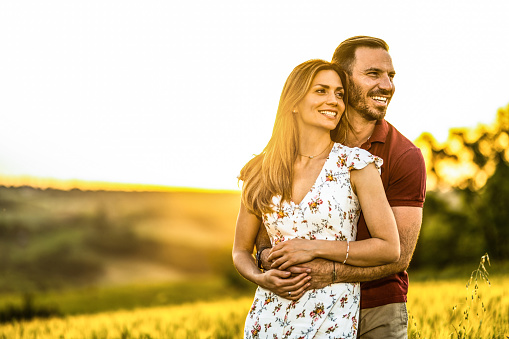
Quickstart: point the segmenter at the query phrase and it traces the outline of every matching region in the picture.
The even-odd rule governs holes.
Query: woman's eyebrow
[[[324,88],[329,89],[330,87],[329,85],[321,84],[316,84],[312,87],[319,86],[320,86]],[[343,90],[343,87],[339,86],[340,87],[336,87],[336,90]]]

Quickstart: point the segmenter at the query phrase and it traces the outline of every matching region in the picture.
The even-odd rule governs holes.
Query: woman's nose
[[[332,105],[336,105],[338,104],[338,100],[335,93],[333,93],[327,97],[327,104]]]

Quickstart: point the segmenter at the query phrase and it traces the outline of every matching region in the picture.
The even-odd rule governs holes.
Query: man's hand
[[[287,269],[293,274],[300,274],[305,271],[310,277],[310,283],[308,289],[315,289],[322,288],[332,283],[333,274],[334,266],[333,262],[325,259],[318,258],[311,261],[301,265],[293,266]],[[335,266],[336,270],[336,274],[339,275],[339,269],[342,264],[336,263]]]

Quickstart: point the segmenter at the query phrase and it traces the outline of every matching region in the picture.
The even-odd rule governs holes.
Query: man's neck
[[[346,140],[345,144],[349,147],[361,147],[365,142],[369,140],[375,128],[376,120],[367,120],[363,117],[356,111],[353,108],[349,107],[349,118],[351,125],[352,129],[348,131]]]

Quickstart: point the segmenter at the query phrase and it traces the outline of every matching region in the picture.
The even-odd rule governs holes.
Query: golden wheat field
[[[210,302],[200,302],[168,307],[142,308],[131,311],[119,311],[24,322],[18,322],[0,326],[0,338],[49,338],[241,338],[244,320],[252,301],[250,297],[236,299],[226,298],[220,301]],[[503,288],[509,286],[509,277],[491,278],[491,285],[481,281],[476,290],[473,283],[467,290],[464,281],[412,282],[410,287],[408,307],[409,313],[409,338],[509,338],[509,292]]]

